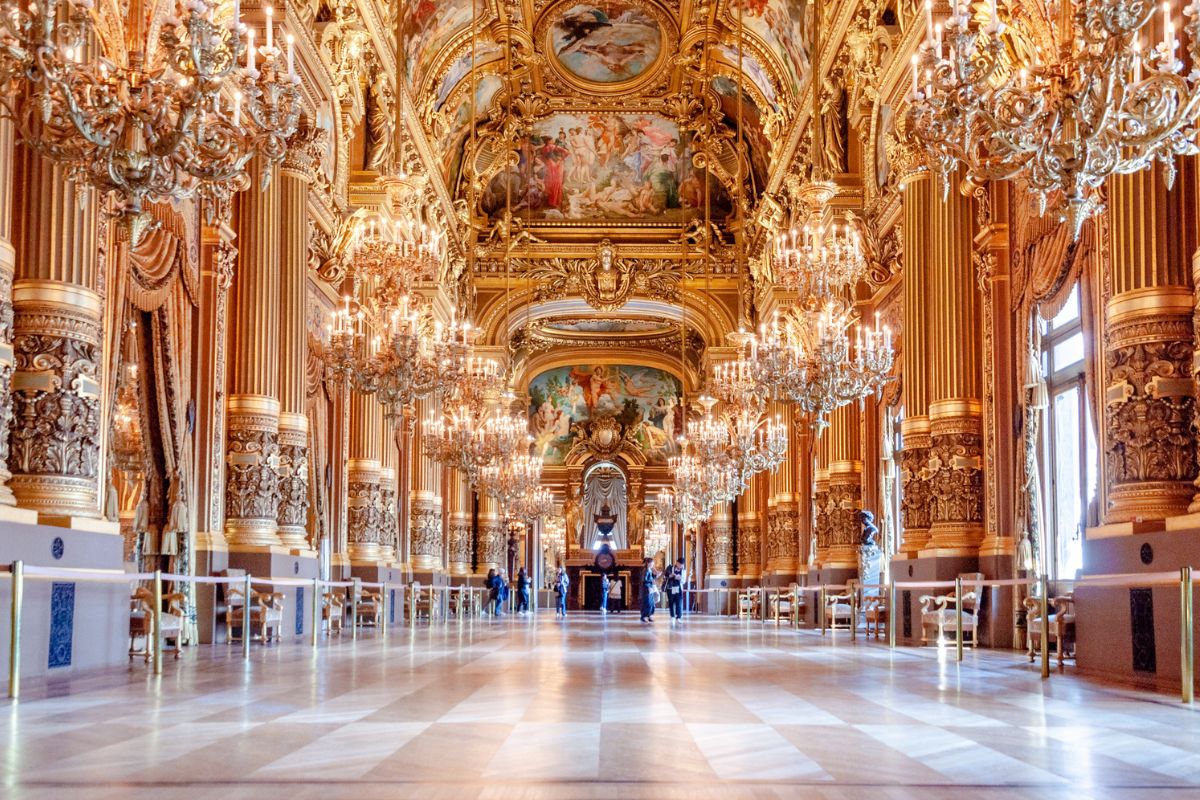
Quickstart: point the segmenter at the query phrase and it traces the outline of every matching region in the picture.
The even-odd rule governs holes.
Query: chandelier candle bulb
[[[254,42],[255,36],[255,30],[250,27],[247,31],[246,68],[247,74],[252,77],[257,74],[256,65],[256,54]]]
[[[268,50],[273,48],[273,6],[269,5],[264,8],[264,13],[266,17],[266,23],[265,27],[266,35],[266,47]]]

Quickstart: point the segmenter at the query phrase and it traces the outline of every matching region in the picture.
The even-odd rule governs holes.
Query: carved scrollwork
[[[528,278],[537,286],[535,297],[540,301],[580,295],[591,306],[601,311],[613,311],[622,307],[634,296],[647,297],[673,302],[679,299],[679,271],[666,261],[621,258],[614,245],[606,240],[599,243],[595,257],[573,259],[557,258],[533,262],[518,261],[518,267],[524,269]]]
[[[306,526],[309,503],[308,475],[309,471],[307,446],[302,444],[281,444],[279,448],[278,486],[279,498],[277,521],[280,527],[303,530]]]
[[[743,569],[749,566],[758,566],[760,562],[761,548],[761,532],[759,523],[755,521],[743,521],[739,526],[737,548],[739,566]]]
[[[277,470],[279,462],[279,448],[276,434],[271,431],[251,428],[233,428],[232,423],[227,437],[225,513],[228,520],[267,520],[275,524],[279,500],[279,478]]]
[[[380,488],[377,480],[350,480],[347,487],[348,499],[347,519],[349,541],[358,544],[381,544],[380,515],[381,507]]]
[[[441,508],[435,505],[423,503],[415,503],[411,511],[411,536],[410,545],[413,556],[418,557],[423,556],[431,559],[440,561],[442,553],[442,535]]]
[[[861,507],[861,485],[859,477],[856,473],[851,480],[836,480],[831,477],[829,489],[826,495],[826,527],[823,538],[818,537],[818,545],[821,549],[832,547],[857,547],[860,542],[861,526],[859,520],[859,511]]]
[[[928,461],[928,448],[911,445],[906,442],[901,458],[902,501],[901,505],[902,523],[904,530],[928,530],[931,524],[929,474],[927,467]]]
[[[726,572],[732,563],[732,532],[728,524],[714,524],[710,523],[704,540],[706,561],[714,572]]]
[[[767,537],[767,559],[787,559],[796,558],[799,553],[798,531],[799,527],[799,513],[794,508],[781,507],[769,510],[768,516]]]
[[[928,483],[931,525],[950,523],[957,524],[982,524],[984,511],[982,457],[982,437],[975,420],[976,424],[952,431],[934,432],[928,454]]]

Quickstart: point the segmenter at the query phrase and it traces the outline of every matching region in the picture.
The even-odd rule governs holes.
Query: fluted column
[[[828,512],[828,523],[823,540],[818,540],[818,553],[822,568],[852,569],[857,567],[861,527],[858,514],[862,506],[862,462],[860,452],[860,419],[857,404],[849,404],[834,410],[829,429],[825,435],[829,441],[828,486],[826,501]]]
[[[768,479],[767,527],[767,569],[774,575],[795,576],[801,562],[800,544],[801,534],[800,511],[798,503],[797,480],[798,467],[803,458],[801,436],[807,436],[807,430],[802,433],[798,430],[797,418],[787,404],[773,403],[772,413],[789,422],[789,446],[787,456],[777,470],[771,473]]]
[[[312,151],[313,129],[305,125],[294,136],[278,175],[281,211],[280,244],[279,396],[280,404],[279,431],[279,502],[277,516],[279,538],[285,546],[303,549],[311,548],[306,529],[309,503],[308,421],[305,409],[307,354],[306,300],[309,239],[307,196],[314,175],[317,154]]]
[[[381,409],[374,396],[351,389],[350,398],[350,456],[347,463],[348,485],[347,514],[348,542],[348,555],[353,566],[377,564],[382,558],[380,519],[381,513],[380,481],[381,477]]]
[[[480,493],[477,535],[478,572],[486,574],[489,569],[500,568],[504,563],[506,547],[506,536],[497,498]]]
[[[813,502],[814,512],[813,535],[815,547],[812,565],[819,568],[823,566],[828,554],[832,516],[830,502],[829,469],[830,437],[827,429],[815,443],[815,451],[813,473]]]
[[[229,304],[227,436],[225,511],[225,532],[231,548],[258,548],[281,544],[277,529],[279,478],[276,469],[279,459],[279,379],[278,352],[262,343],[279,341],[280,302],[280,207],[278,170],[255,158],[248,169],[252,188],[237,195],[235,227],[238,255]],[[268,190],[259,191],[264,168],[274,171]]]
[[[17,210],[14,204],[13,180],[16,167],[15,134],[12,121],[6,117],[0,117],[0,507],[15,507],[16,499],[8,485],[12,474],[8,465],[10,453],[9,433],[13,408],[10,390],[14,368],[12,291],[17,263],[16,252],[13,242],[14,215]]]
[[[449,473],[450,479],[446,494],[448,509],[448,543],[449,561],[448,568],[451,576],[465,576],[471,574],[472,552],[472,516],[470,487],[462,472],[453,468]]]
[[[425,452],[422,440],[422,434],[418,427],[413,436],[414,445],[411,454],[413,480],[409,498],[411,563],[414,570],[439,571],[443,568],[442,500],[440,494],[441,465]],[[435,412],[433,399],[418,401],[416,418],[421,420],[430,418]]]
[[[393,422],[385,418],[379,430],[381,462],[379,504],[379,520],[380,560],[392,564],[398,562],[398,528],[399,524],[398,503],[398,476],[399,456]]]
[[[1109,207],[1111,236],[1110,287],[1105,313],[1107,340],[1104,361],[1104,441],[1106,496],[1103,523],[1150,523],[1187,512],[1197,474],[1195,434],[1191,427],[1196,412],[1191,375],[1193,353],[1191,257],[1196,248],[1195,226],[1182,223],[1194,218],[1195,185],[1191,180],[1178,181],[1175,190],[1168,193],[1159,168],[1110,179]]]
[[[756,579],[762,574],[762,520],[760,516],[760,498],[766,490],[767,475],[759,473],[752,478],[751,483],[738,499],[738,518],[737,557],[738,575],[745,578]]]
[[[902,539],[898,547],[900,553],[913,558],[926,544],[930,537],[929,488],[927,464],[930,436],[928,412],[928,375],[927,366],[929,338],[926,316],[930,246],[928,210],[933,200],[933,182],[926,170],[908,173],[901,179],[903,215],[903,315],[902,348],[904,417],[901,424],[903,448],[900,454],[902,493]]]
[[[981,304],[973,258],[974,202],[959,191],[950,191],[948,198],[935,197],[930,208],[931,253],[928,319],[930,449],[927,467],[931,499],[930,539],[920,555],[931,556],[976,556],[983,537],[981,322]]]
[[[797,574],[807,570],[815,534],[813,526],[814,521],[813,514],[813,449],[815,445],[815,435],[806,418],[793,409],[785,418],[790,416],[791,434],[789,459],[795,464],[796,528],[796,554]]]
[[[98,293],[100,238],[95,193],[80,198],[84,189],[66,180],[64,169],[22,147],[16,152],[23,203],[15,239],[18,259],[16,277],[12,287],[14,371],[11,382],[12,424],[9,433],[9,484],[19,506],[37,511],[43,521],[64,524],[70,519],[100,517],[99,487],[101,390],[98,376],[101,362],[103,302]]]
[[[705,553],[708,571],[707,578],[727,578],[733,576],[733,562],[732,519],[730,503],[724,502],[717,505],[714,509],[708,525],[705,538]]]

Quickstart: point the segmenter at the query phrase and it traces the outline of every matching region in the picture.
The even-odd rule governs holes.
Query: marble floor
[[[254,649],[250,663],[224,647],[196,648],[156,679],[141,665],[49,685],[29,684],[20,703],[0,706],[1,796],[8,798],[221,798],[589,798],[923,798],[1194,798],[1200,796],[1200,715],[1168,696],[1143,694],[1057,674],[1047,683],[1016,653],[969,653],[961,666],[932,649],[889,650],[884,645],[727,620],[696,618],[674,628],[662,614],[650,628],[629,614],[607,619],[581,614],[563,624],[543,615],[399,630],[384,643],[373,635],[311,649],[300,642]]]

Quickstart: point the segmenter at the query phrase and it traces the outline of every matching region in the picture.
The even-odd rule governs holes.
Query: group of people
[[[654,559],[647,557],[644,562],[643,588],[641,602],[641,622],[645,623],[652,622],[657,603],[661,594],[667,594],[669,615],[673,621],[682,621],[682,616],[684,589],[686,585],[685,559],[680,558],[673,564],[668,564],[661,575],[654,572]]]
[[[509,597],[509,583],[506,577],[506,570],[501,569],[490,569],[485,581],[485,588],[489,590],[488,608],[494,616],[503,616],[503,608]],[[513,587],[516,591],[516,613],[523,614],[528,612],[530,605],[530,590],[532,583],[525,568],[521,567],[518,571]]]

